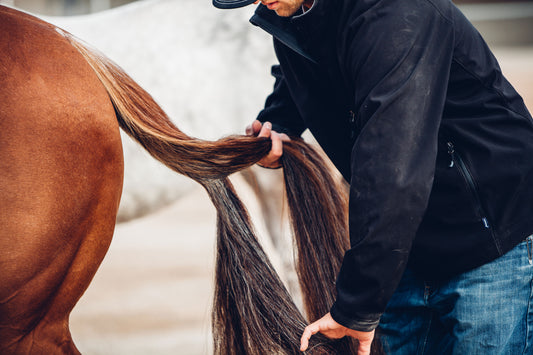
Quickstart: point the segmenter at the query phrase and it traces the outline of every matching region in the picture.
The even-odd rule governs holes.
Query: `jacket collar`
[[[262,4],[258,6],[254,14],[250,20],[252,24],[257,26],[269,33],[284,44],[293,50],[316,64],[318,60],[317,54],[311,49],[317,46],[311,46],[312,43],[319,44],[324,43],[332,29],[328,25],[332,18],[331,13],[336,6],[332,6],[339,1],[336,0],[314,0],[313,6],[304,13],[300,9],[296,14],[291,17],[280,17],[274,11],[270,10]]]

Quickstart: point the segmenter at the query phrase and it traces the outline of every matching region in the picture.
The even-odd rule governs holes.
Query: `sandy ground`
[[[175,203],[147,217],[118,225],[115,232],[115,237],[108,254],[90,287],[73,312],[71,319],[71,330],[79,349],[85,354],[181,354],[190,355],[211,353],[209,326],[214,258],[215,211],[205,193],[199,186]],[[501,62],[503,71],[523,96],[529,108],[533,108],[533,47],[525,48],[498,48],[494,51]]]
[[[74,311],[71,318],[71,331],[80,351],[85,354],[206,354],[210,352],[209,324],[212,287],[212,273],[214,261],[215,211],[204,191],[198,187],[176,203],[147,217],[117,225],[113,242],[107,256],[90,287]]]

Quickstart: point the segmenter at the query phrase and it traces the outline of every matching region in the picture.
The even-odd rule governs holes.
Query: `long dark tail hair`
[[[247,213],[228,179],[229,175],[254,164],[269,152],[272,143],[269,139],[246,136],[231,136],[212,142],[189,137],[179,130],[150,96],[120,68],[105,57],[83,45],[69,34],[65,33],[72,45],[78,49],[92,67],[107,90],[115,109],[121,128],[143,146],[150,154],[173,170],[194,179],[206,189],[217,211],[217,241],[216,280],[212,321],[215,354],[293,354],[299,352],[300,337],[307,323],[294,303],[257,240]],[[344,253],[348,246],[345,195],[320,155],[299,138],[285,143],[282,161],[291,222],[297,249],[297,270],[304,300],[304,307],[309,320],[313,321],[327,313],[334,300],[335,292],[334,282]],[[357,353],[357,342],[347,338],[334,341],[317,334],[311,340],[308,354]]]

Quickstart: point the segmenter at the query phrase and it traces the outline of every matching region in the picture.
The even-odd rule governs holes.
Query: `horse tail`
[[[143,89],[117,65],[97,51],[88,47],[68,33],[63,34],[83,56],[95,72],[106,89],[115,109],[120,127],[130,136],[139,143],[153,156],[171,169],[198,181],[221,178],[254,164],[258,159],[258,154],[266,155],[270,148],[269,140],[246,136],[238,136],[226,137],[216,141],[207,141],[190,137],[185,134],[174,125],[166,114],[150,95]]]
[[[119,67],[104,56],[82,44],[70,34],[64,33],[70,42],[83,55],[107,90],[115,109],[121,128],[143,146],[150,154],[170,168],[197,181],[205,188],[217,210],[217,247],[214,300],[212,322],[215,354],[262,354],[267,353],[294,354],[299,352],[299,340],[307,322],[298,309],[268,259],[256,238],[248,215],[227,177],[233,173],[253,165],[271,150],[270,139],[246,136],[231,136],[215,141],[205,141],[187,136],[177,128],[150,95],[137,84]],[[304,295],[304,307],[308,317],[314,320],[328,312],[335,297],[334,281],[347,245],[346,200],[326,164],[318,153],[299,138],[285,143],[282,161],[290,213],[298,254],[297,270]],[[349,339],[332,341],[318,334],[311,339],[309,354],[357,353],[357,343]]]

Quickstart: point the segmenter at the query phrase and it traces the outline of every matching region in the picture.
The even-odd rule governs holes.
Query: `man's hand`
[[[324,317],[309,325],[305,329],[301,338],[301,345],[300,350],[303,351],[307,350],[310,337],[319,332],[332,339],[339,339],[345,336],[353,337],[359,341],[358,355],[369,355],[371,346],[375,331],[367,332],[356,331],[345,327],[338,323],[331,317],[330,313],[327,313]]]
[[[266,156],[258,162],[258,166],[259,165],[266,168],[277,168],[281,167],[279,160],[283,153],[283,141],[290,141],[290,138],[284,133],[280,134],[272,130],[272,126],[270,122],[266,122],[262,125],[260,121],[255,120],[252,124],[246,127],[246,134],[261,137],[270,137],[272,142],[272,146],[271,150],[267,156]]]

